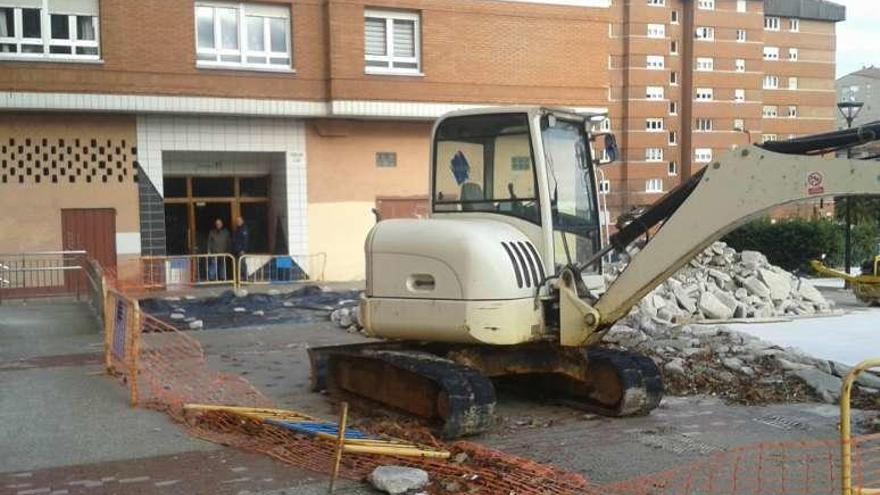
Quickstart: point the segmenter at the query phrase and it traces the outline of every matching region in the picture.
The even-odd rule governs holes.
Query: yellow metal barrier
[[[148,256],[139,258],[140,265],[139,269],[141,286],[146,289],[164,289],[178,287],[191,287],[230,284],[235,286],[237,279],[237,260],[230,254],[199,254],[197,255]]]
[[[103,315],[104,333],[104,354],[105,366],[108,373],[123,376],[129,385],[131,407],[137,406],[139,393],[138,382],[138,373],[140,349],[141,329],[141,315],[138,300],[129,298],[114,290],[104,289]]]
[[[862,361],[851,370],[842,384],[840,404],[841,457],[842,477],[842,495],[880,495],[880,489],[853,487],[853,469],[852,454],[853,444],[851,430],[851,397],[853,385],[860,374],[872,368],[880,368],[880,358]]]
[[[238,257],[238,267],[236,272],[238,276],[237,285],[274,284],[285,284],[297,282],[316,281],[322,281],[324,277],[324,271],[326,263],[326,253],[318,253],[311,255],[271,255],[249,254]]]

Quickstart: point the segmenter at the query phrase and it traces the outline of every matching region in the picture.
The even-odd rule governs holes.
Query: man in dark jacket
[[[218,218],[215,220],[214,227],[208,234],[207,243],[207,253],[214,255],[222,255],[230,253],[231,247],[230,233],[225,227],[222,220]],[[208,258],[208,274],[209,280],[213,281],[218,280],[218,264],[220,271],[220,280],[228,280],[226,261],[223,256],[213,256]]]
[[[248,252],[249,246],[249,233],[248,228],[241,216],[238,216],[235,221],[236,228],[232,236],[232,251],[235,257],[239,259],[241,280],[245,280],[247,276],[247,270],[245,261],[239,258]]]

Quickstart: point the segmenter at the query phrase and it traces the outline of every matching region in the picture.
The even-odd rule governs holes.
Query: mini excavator
[[[662,375],[651,358],[628,351],[603,348],[600,343],[605,332],[647,294],[723,234],[777,206],[812,198],[880,193],[880,162],[827,158],[834,151],[880,139],[880,122],[849,130],[738,148],[715,160],[685,180],[605,241],[602,234],[597,184],[598,154],[613,160],[618,151],[612,134],[592,131],[600,116],[547,107],[483,109],[449,113],[438,120],[433,128],[429,218],[378,221],[365,242],[367,287],[359,308],[366,333],[382,341],[309,349],[313,389],[382,405],[422,419],[448,439],[480,433],[490,426],[496,401],[495,382],[530,390],[609,416],[645,415],[658,406],[663,394]],[[606,288],[602,264],[611,252],[625,252],[635,241],[645,245],[629,261],[627,268]]]

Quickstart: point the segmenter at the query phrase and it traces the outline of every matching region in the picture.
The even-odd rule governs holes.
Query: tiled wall
[[[156,187],[142,168],[138,165],[138,187],[139,209],[141,254],[145,256],[162,256],[166,254],[166,241],[164,217],[164,202]]]
[[[137,121],[138,151],[138,161],[161,194],[163,170],[163,152],[173,151],[242,152],[272,152],[283,153],[285,158],[281,173],[273,174],[273,190],[282,191],[285,196],[283,203],[278,197],[273,198],[279,204],[287,204],[286,228],[291,255],[308,255],[307,217],[306,148],[304,122],[292,119],[274,119],[195,116],[139,115]],[[284,184],[283,188],[275,188],[275,184]]]

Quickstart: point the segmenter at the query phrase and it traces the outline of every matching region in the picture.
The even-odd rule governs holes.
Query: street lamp
[[[845,272],[850,275],[852,261],[851,256],[851,216],[850,201],[849,197],[844,197],[845,219]],[[850,94],[850,100],[840,102],[836,105],[847,123],[847,129],[852,128],[852,123],[858,115],[864,104],[861,102],[853,101],[853,96]],[[852,149],[847,147],[847,159],[852,158]],[[847,288],[850,284],[846,282]]]

